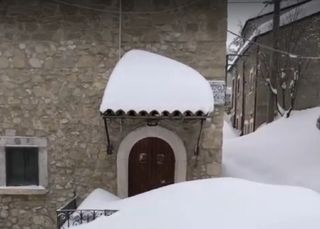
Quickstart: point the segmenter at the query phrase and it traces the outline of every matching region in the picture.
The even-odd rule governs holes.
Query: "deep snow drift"
[[[129,228],[134,229],[161,229],[165,228],[178,229],[196,229],[201,228],[238,229],[300,229],[304,228],[311,229],[320,229],[320,194],[307,189],[294,187],[269,185],[256,183],[233,178],[216,178],[214,179],[198,180],[194,181],[179,183],[154,190],[126,199],[106,203],[108,208],[120,210],[118,212],[108,217],[103,216],[90,223],[75,227],[78,229],[100,229],[104,228],[121,229]],[[101,201],[101,208],[105,204]]]
[[[224,139],[223,152],[223,159],[224,175],[226,176],[242,178],[265,183],[292,185],[301,186],[313,189],[320,192],[320,130],[316,128],[316,121],[320,113],[320,107],[301,111],[294,111],[289,119],[282,118],[260,128],[254,133],[240,137],[229,139]]]

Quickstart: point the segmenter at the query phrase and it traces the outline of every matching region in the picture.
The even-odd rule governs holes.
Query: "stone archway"
[[[149,137],[154,137],[162,139],[168,143],[173,150],[175,158],[175,168],[174,181],[175,183],[187,180],[186,179],[187,163],[187,155],[186,150],[182,141],[175,133],[169,130],[162,127],[156,126],[158,127],[142,127],[135,130],[130,133],[124,138],[120,144],[118,151],[117,158],[117,182],[118,196],[123,198],[128,196],[128,165],[130,152],[135,143],[144,138]]]

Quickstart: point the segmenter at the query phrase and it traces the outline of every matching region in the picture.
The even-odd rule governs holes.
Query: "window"
[[[47,178],[47,142],[45,138],[29,137],[5,136],[0,138],[0,194],[10,194],[8,195],[17,194],[21,195],[28,194],[45,194],[48,181]]]
[[[5,147],[6,155],[6,185],[9,186],[37,185],[39,184],[38,163],[38,147]]]

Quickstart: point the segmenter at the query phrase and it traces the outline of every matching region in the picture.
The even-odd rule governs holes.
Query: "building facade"
[[[121,183],[119,174],[126,170],[128,162],[119,160],[121,146],[129,146],[123,141],[145,135],[150,128],[175,151],[181,152],[181,146],[185,151],[185,164],[180,177],[175,182],[202,178],[219,176],[221,167],[222,128],[223,122],[223,105],[216,104],[211,118],[204,121],[199,143],[199,154],[194,153],[200,128],[200,120],[160,120],[154,128],[144,120],[133,119],[127,120],[118,119],[108,120],[110,140],[113,144],[113,154],[107,154],[107,139],[104,123],[99,110],[99,105],[109,77],[120,55],[131,49],[143,49],[164,55],[193,67],[209,80],[223,80],[224,76],[227,9],[226,0],[214,1],[205,0],[195,1],[123,1],[119,11],[119,1],[82,1],[78,4],[73,1],[13,1],[5,0],[0,2],[0,172],[0,229],[21,229],[56,228],[56,215],[55,210],[76,193],[82,198],[94,189],[100,187],[124,197],[128,195],[125,181]],[[128,154],[127,147],[121,155]]]
[[[243,34],[249,33],[245,37],[250,37],[255,43],[246,42],[239,51],[238,55],[228,68],[228,76],[232,81],[232,98],[231,113],[233,125],[236,129],[240,130],[242,134],[247,134],[252,132],[267,120],[268,100],[269,93],[272,88],[275,99],[275,115],[287,116],[293,110],[300,110],[320,105],[320,97],[319,90],[320,86],[319,67],[318,60],[312,57],[319,56],[320,49],[318,41],[320,34],[319,26],[320,14],[320,5],[315,1],[308,1],[303,4],[300,4],[293,8],[285,8],[281,15],[281,21],[279,45],[280,49],[298,56],[281,54],[280,53],[278,63],[277,83],[271,88],[268,82],[271,71],[270,61],[271,51],[259,45],[272,46],[272,34],[270,26],[265,28],[270,21],[266,20],[262,20],[263,16],[257,18],[256,31],[250,30],[244,31]],[[309,11],[305,10],[309,5],[313,4],[314,11]],[[252,26],[255,20],[250,18],[250,23],[246,24]],[[302,57],[311,57],[306,59]],[[259,30],[264,32],[259,33]]]

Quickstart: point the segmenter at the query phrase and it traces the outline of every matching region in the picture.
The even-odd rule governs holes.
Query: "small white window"
[[[31,194],[45,194],[48,182],[47,169],[47,141],[45,138],[31,137],[5,136],[0,138],[0,194],[18,195]]]

